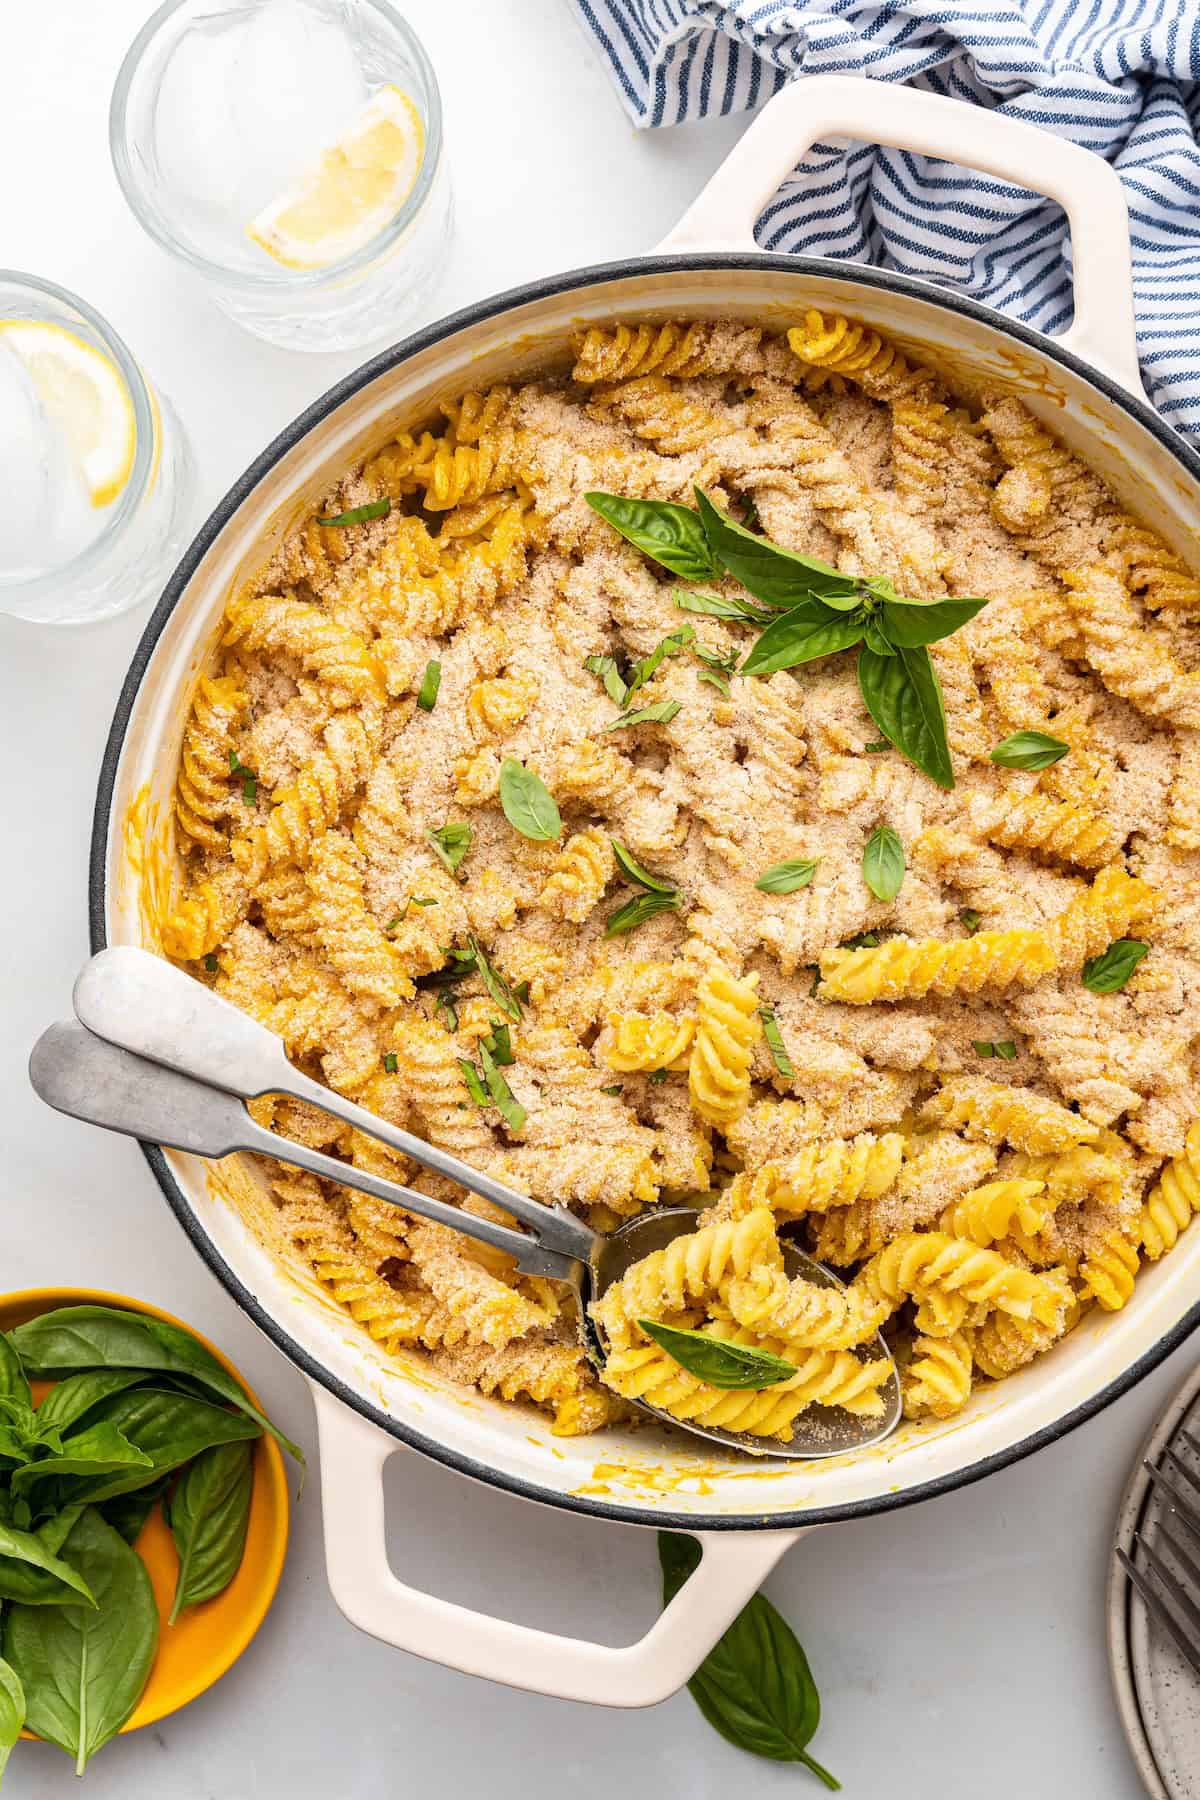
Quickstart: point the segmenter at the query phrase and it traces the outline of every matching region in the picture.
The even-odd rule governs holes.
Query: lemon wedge
[[[260,212],[247,228],[249,237],[279,263],[294,269],[318,268],[340,261],[370,241],[400,209],[415,184],[424,152],[424,129],[420,115],[407,94],[390,84],[372,95],[335,145],[322,152],[319,162],[294,186]]]
[[[67,327],[48,321],[0,319],[0,339],[24,364],[47,416],[63,432],[93,507],[104,507],[117,498],[129,478],[135,458],[136,428],[133,405],[124,380],[110,359]]]

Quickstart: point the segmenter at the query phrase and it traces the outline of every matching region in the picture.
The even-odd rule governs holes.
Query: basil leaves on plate
[[[179,1559],[179,1572],[169,1622],[175,1622],[184,1606],[200,1604],[224,1591],[241,1565],[247,1535],[253,1479],[253,1449],[248,1442],[236,1442],[213,1447],[197,1456],[181,1477],[170,1502],[170,1527]]]
[[[587,499],[601,516],[662,566],[695,582],[725,576],[738,582],[753,599],[705,588],[675,589],[674,600],[681,609],[751,625],[761,633],[738,671],[744,677],[765,676],[858,647],[857,675],[863,701],[884,738],[944,789],[955,785],[942,694],[928,646],[962,629],[987,602],[982,598],[953,597],[919,600],[900,594],[887,576],[858,577],[776,544],[724,513],[697,487],[695,510],[670,503],[589,492]],[[605,658],[588,659],[615,699]],[[607,729],[653,717],[648,711],[614,721]]]
[[[800,1762],[830,1790],[841,1790],[838,1780],[810,1755],[807,1748],[820,1723],[820,1699],[807,1658],[792,1629],[763,1594],[754,1595],[702,1662],[687,1687],[707,1722],[734,1747],[776,1762]],[[694,1538],[677,1533],[659,1532],[658,1543],[665,1607],[700,1566],[701,1548]]]

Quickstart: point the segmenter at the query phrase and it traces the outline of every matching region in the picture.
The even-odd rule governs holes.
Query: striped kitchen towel
[[[752,109],[798,74],[847,73],[893,81],[1005,111],[1093,149],[1116,164],[1131,213],[1139,344],[1144,381],[1156,405],[1179,430],[1200,436],[1200,0],[814,0],[574,0],[636,125],[650,127]],[[911,153],[857,144],[820,143],[789,176],[757,223],[762,248],[866,261],[945,283],[1047,332],[1062,330],[1072,316],[1063,213],[1022,189]]]

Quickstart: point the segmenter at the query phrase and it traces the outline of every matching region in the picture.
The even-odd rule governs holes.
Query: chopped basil
[[[230,749],[229,754],[230,773],[242,776],[242,792],[244,802],[249,805],[256,804],[258,778],[256,773],[240,762],[237,751]]]
[[[584,659],[583,668],[599,677],[608,696],[619,706],[624,706],[628,697],[628,690],[617,663],[611,655],[593,654]]]
[[[469,1059],[457,1058],[458,1065],[471,1099],[479,1108],[486,1108],[489,1103],[489,1096],[481,1078],[473,1063]]]
[[[743,598],[720,595],[710,590],[676,588],[673,592],[674,605],[681,610],[707,616],[763,625],[769,624],[777,615],[772,611],[761,609]]]
[[[457,1032],[459,1021],[457,1009],[454,1003],[454,989],[448,985],[437,989],[435,1004],[435,1014],[440,1015],[444,1022],[446,1030],[452,1035]]]
[[[1104,952],[1086,961],[1082,971],[1083,985],[1095,994],[1109,994],[1121,991],[1142,959],[1148,954],[1150,945],[1142,940],[1123,938],[1112,942]]]
[[[709,1385],[725,1389],[759,1390],[789,1379],[797,1373],[796,1366],[762,1349],[726,1342],[703,1331],[677,1328],[641,1317],[637,1322],[641,1330],[683,1368]]]
[[[600,1089],[601,1093],[607,1096],[620,1096],[623,1092],[623,1088],[621,1084],[614,1084],[616,1085],[605,1086]]]
[[[674,700],[666,700],[642,708],[628,711],[598,729],[602,733],[620,728],[647,723],[666,723],[673,719],[681,709],[681,703]]]
[[[731,690],[728,678],[722,673],[713,669],[706,668],[697,671],[697,680],[715,687],[725,698],[731,698]]]
[[[735,650],[724,652],[715,652],[697,640],[692,645],[693,654],[711,668],[729,674],[736,670],[740,654]]]
[[[875,932],[867,931],[841,941],[839,948],[850,949],[874,948],[879,946],[881,940],[879,935]]]
[[[974,935],[979,929],[982,923],[982,915],[973,908],[961,908],[958,917],[969,935]]]
[[[219,965],[217,957],[215,953],[210,952],[206,954],[203,960],[205,969],[210,973],[217,973]]]
[[[609,938],[628,933],[664,912],[679,909],[683,897],[677,892],[664,893],[648,892],[639,895],[628,902],[611,915],[607,922],[604,935]]]
[[[648,1080],[652,1083],[657,1085],[665,1082],[669,1071],[665,1068],[660,1068],[649,1071],[648,1076]]]
[[[516,1099],[499,1069],[485,1039],[479,1047],[484,1078],[490,1098],[511,1130],[518,1131],[523,1125],[527,1116],[526,1110]]]
[[[1069,753],[1070,745],[1041,731],[1027,730],[1014,733],[997,745],[990,753],[990,760],[998,766],[1027,771],[1036,771],[1049,767]]]
[[[768,1007],[763,1007],[758,1010],[762,1024],[764,1037],[778,1072],[784,1077],[790,1079],[795,1075],[795,1069],[789,1057],[773,1010]]]
[[[632,882],[643,887],[652,892],[664,895],[677,893],[674,885],[650,874],[617,839],[610,838],[615,860],[622,873]]]
[[[510,1066],[516,1061],[511,1048],[510,1026],[497,1021],[491,1021],[491,1031],[482,1041],[487,1047],[498,1066]]]
[[[427,712],[433,712],[439,692],[441,677],[441,663],[435,659],[427,662],[416,703],[419,708]]]
[[[390,511],[392,503],[388,496],[332,516],[317,516],[316,523],[323,526],[346,526],[386,516]]]
[[[872,832],[864,851],[862,864],[864,879],[872,894],[881,901],[889,902],[895,899],[903,882],[906,866],[903,845],[897,833],[891,827],[881,826]]]
[[[561,837],[562,819],[555,800],[539,776],[516,759],[509,757],[502,762],[499,781],[499,797],[504,814],[514,829],[532,842],[549,842]]]
[[[978,1055],[984,1058],[991,1058],[995,1057],[1008,1061],[1016,1060],[1017,1052],[1016,1047],[1012,1040],[988,1041],[973,1040],[973,1047]]]
[[[509,1019],[519,1021],[521,1017],[521,1005],[508,983],[491,965],[477,939],[474,935],[468,935],[468,941],[475,965],[488,995]]]
[[[523,1005],[529,1002],[530,984],[528,979],[523,979],[511,987],[513,995],[517,1001]]]
[[[396,1073],[398,1067],[396,1054],[390,1052],[383,1055],[383,1066],[386,1072],[391,1073]]]
[[[467,821],[449,821],[440,828],[427,830],[426,839],[450,873],[455,874],[470,848],[472,837],[472,826]]]
[[[771,895],[785,895],[799,890],[811,883],[821,859],[791,859],[768,867],[755,882],[756,889]]]
[[[688,623],[662,640],[650,654],[635,664],[630,673],[625,697],[626,701],[648,682],[667,657],[674,655],[694,643],[695,629]]]
[[[887,739],[877,739],[865,744],[864,749],[864,754],[877,754],[888,750],[892,747]]]

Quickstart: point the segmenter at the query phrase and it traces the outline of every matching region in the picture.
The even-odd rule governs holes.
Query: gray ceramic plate
[[[1117,1704],[1139,1774],[1152,1800],[1195,1800],[1200,1788],[1200,1686],[1167,1634],[1153,1627],[1114,1556],[1110,1563],[1107,1603],[1110,1663]],[[1155,1460],[1184,1424],[1200,1434],[1200,1372],[1197,1368],[1177,1392],[1139,1452],[1118,1512],[1115,1543],[1129,1551],[1135,1528],[1153,1538],[1160,1505],[1146,1475],[1143,1460]],[[1176,1453],[1200,1475],[1200,1464],[1181,1443]]]

